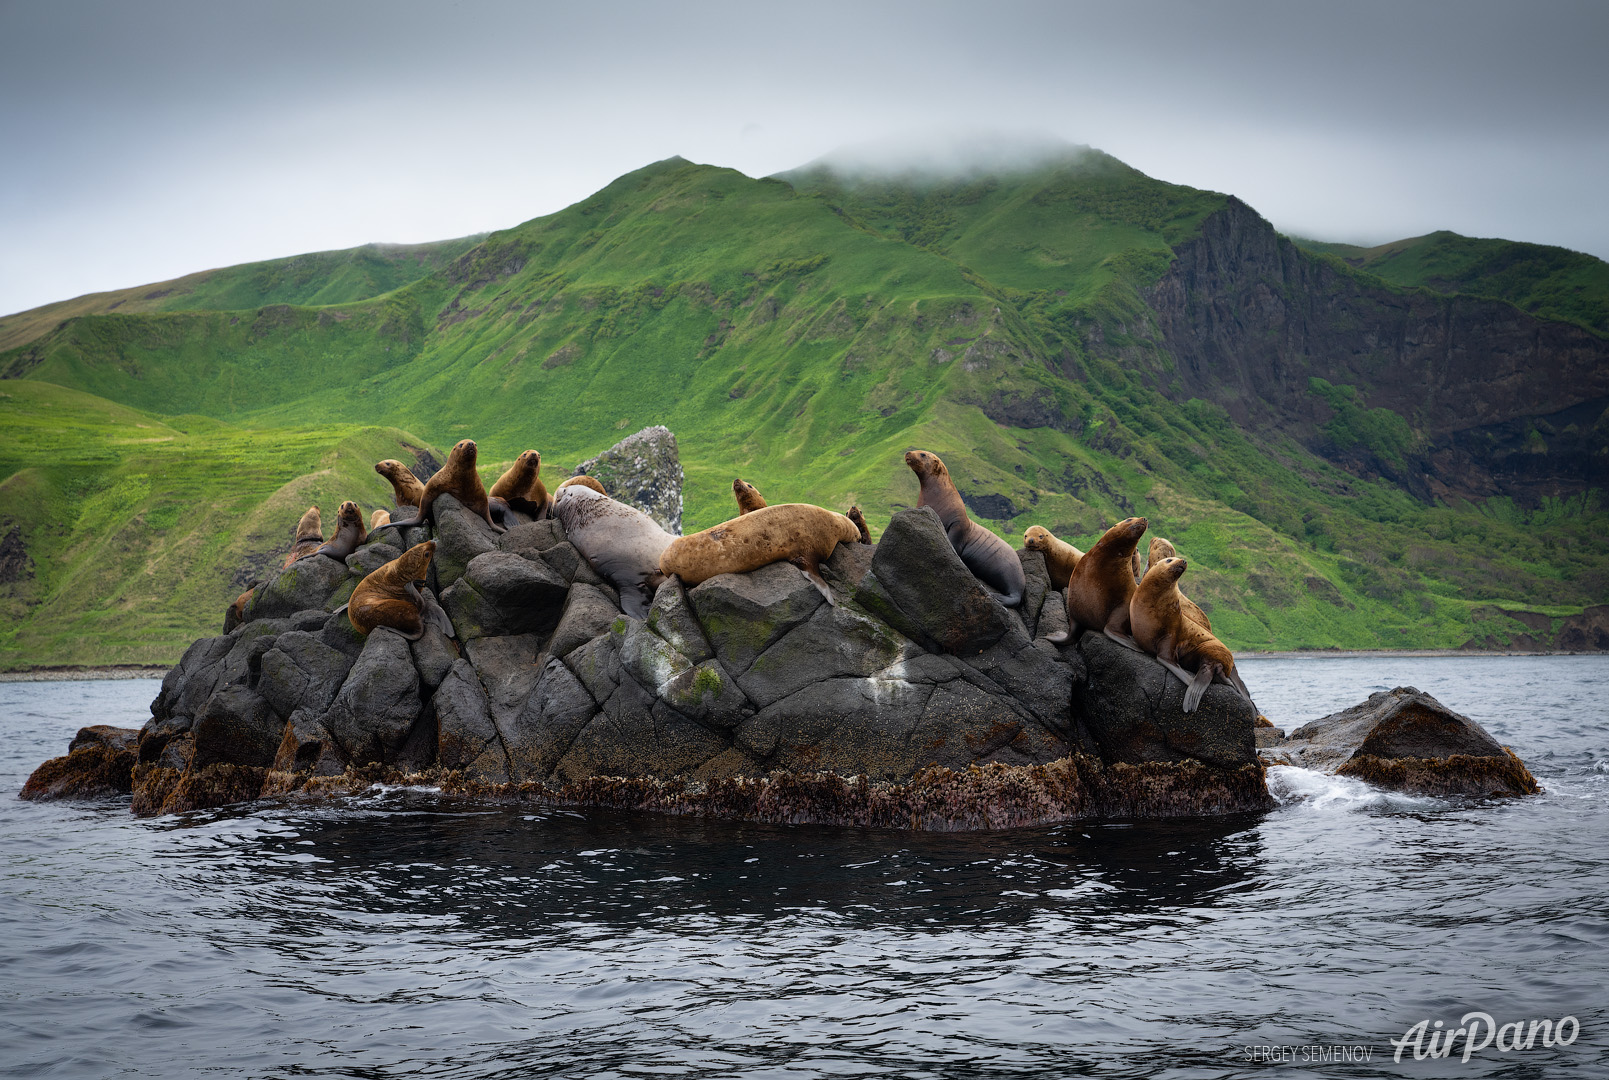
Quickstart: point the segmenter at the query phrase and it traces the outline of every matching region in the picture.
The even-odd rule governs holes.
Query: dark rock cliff
[[[1392,286],[1300,249],[1245,204],[1233,199],[1204,222],[1200,236],[1178,246],[1169,271],[1145,296],[1176,369],[1159,377],[1160,388],[1177,401],[1198,397],[1222,405],[1236,421],[1255,430],[1282,432],[1358,473],[1385,475],[1423,497],[1509,495],[1528,503],[1605,484],[1609,468],[1609,340],[1577,325],[1534,318],[1506,302]],[[1369,411],[1390,409],[1405,425]]]

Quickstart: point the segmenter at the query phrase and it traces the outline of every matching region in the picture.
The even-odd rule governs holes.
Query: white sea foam
[[[1435,799],[1386,791],[1354,778],[1339,776],[1293,766],[1271,766],[1268,770],[1268,785],[1270,792],[1281,805],[1301,804],[1312,810],[1350,810],[1380,807],[1407,808],[1434,805]]]

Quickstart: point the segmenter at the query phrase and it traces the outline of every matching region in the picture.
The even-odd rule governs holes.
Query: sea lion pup
[[[341,504],[338,514],[338,526],[334,537],[317,549],[317,553],[342,561],[366,542],[368,530],[364,526],[360,508],[354,501],[346,501]]]
[[[419,506],[423,497],[425,486],[403,463],[394,459],[388,459],[377,463],[374,467],[376,472],[390,481],[393,487],[395,506]]]
[[[541,457],[539,452],[533,449],[523,452],[512,466],[501,475],[488,492],[489,498],[501,498],[512,508],[540,520],[551,516],[552,500],[540,476]]]
[[[868,545],[873,543],[866,520],[858,505],[852,505],[845,515],[857,528],[860,535],[859,542]]]
[[[1058,644],[1075,639],[1082,630],[1096,631],[1129,648],[1141,651],[1133,639],[1130,626],[1129,603],[1136,589],[1132,574],[1132,554],[1147,525],[1145,518],[1129,518],[1111,527],[1095,545],[1079,559],[1070,576],[1067,591],[1067,610],[1070,631],[1052,634],[1046,639]]]
[[[660,568],[660,556],[675,538],[642,511],[607,497],[588,485],[565,483],[558,488],[552,515],[562,524],[568,541],[581,552],[593,569],[612,583],[618,592],[623,611],[634,618],[645,619],[655,589],[665,580]]]
[[[380,625],[398,630],[411,641],[422,637],[427,626],[434,625],[450,637],[454,635],[451,624],[428,590],[422,588],[436,546],[435,541],[424,541],[367,575],[355,588],[345,610],[351,625],[361,633],[367,634]]]
[[[588,488],[607,497],[607,493],[600,482],[592,476],[584,474],[580,474],[566,479],[559,485],[560,489],[570,486],[580,486]]]
[[[383,509],[377,509],[371,515],[368,527],[371,532],[381,525],[389,523],[391,519],[389,512]]]
[[[435,499],[442,494],[451,494],[467,509],[480,517],[496,532],[505,532],[505,528],[494,521],[491,514],[486,491],[476,470],[477,446],[473,440],[466,439],[458,442],[450,453],[446,465],[425,483],[418,505],[418,515],[412,520],[399,522],[393,521],[380,528],[414,527],[431,520]]]
[[[943,462],[935,454],[913,449],[905,454],[905,462],[917,476],[921,485],[917,507],[930,506],[937,513],[953,548],[976,578],[988,588],[1005,607],[1020,606],[1026,587],[1025,575],[1015,550],[1005,541],[986,528],[972,522]]]
[[[732,486],[733,494],[738,506],[740,516],[769,505],[755,487],[739,478],[734,478]]]
[[[297,526],[292,547],[282,563],[282,567],[289,567],[292,563],[316,553],[324,542],[323,538],[320,512],[317,506],[311,506],[302,516]]]
[[[1160,537],[1152,537],[1149,543],[1148,554],[1148,566],[1155,566],[1168,558],[1177,557],[1178,553],[1170,541]],[[1201,608],[1187,597],[1180,590],[1181,608],[1186,618],[1195,622],[1210,633],[1212,629],[1209,618]]]
[[[1024,534],[1024,549],[1032,551],[1040,551],[1044,556],[1052,587],[1058,590],[1066,588],[1071,574],[1084,553],[1073,545],[1061,540],[1042,527],[1035,525],[1028,528]]]
[[[1251,704],[1253,699],[1236,670],[1232,654],[1220,640],[1185,615],[1177,582],[1188,566],[1185,560],[1175,556],[1153,563],[1130,602],[1130,618],[1134,639],[1144,651],[1154,656],[1187,686],[1182,710],[1187,713],[1195,712],[1208,685],[1216,681],[1232,686]]]
[[[828,559],[838,544],[860,541],[860,529],[846,516],[811,504],[787,504],[765,506],[703,531],[677,538],[662,553],[658,567],[666,575],[676,574],[689,588],[719,574],[748,572],[774,562],[787,561],[799,567],[829,603],[836,606],[836,600],[819,571],[820,564]]]

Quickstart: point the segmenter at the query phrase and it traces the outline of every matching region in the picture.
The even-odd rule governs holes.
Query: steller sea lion
[[[675,539],[644,512],[603,495],[588,485],[565,483],[558,488],[552,515],[562,524],[568,541],[580,551],[594,570],[611,582],[619,593],[622,610],[634,618],[645,619],[654,591],[665,578],[660,569],[660,556]]]
[[[972,522],[943,462],[935,454],[913,449],[905,454],[905,462],[919,478],[920,494],[917,507],[931,506],[938,515],[953,548],[974,575],[1005,607],[1020,606],[1026,587],[1025,575],[1015,550],[1005,541],[989,530]]]
[[[377,463],[374,467],[376,472],[390,481],[393,487],[395,506],[419,506],[423,497],[425,486],[403,463],[394,459],[388,459]]]
[[[292,563],[316,553],[323,543],[323,539],[320,512],[317,506],[311,506],[304,514],[299,521],[295,534],[292,547],[282,563],[282,567],[289,567]]]
[[[1147,525],[1145,518],[1129,518],[1111,527],[1078,561],[1070,577],[1067,592],[1068,631],[1051,635],[1046,639],[1058,643],[1075,640],[1082,630],[1096,631],[1129,648],[1141,651],[1133,639],[1129,622],[1129,602],[1136,588],[1132,573],[1132,554]]]
[[[1044,556],[1052,587],[1058,590],[1066,588],[1073,570],[1084,553],[1073,545],[1061,540],[1042,527],[1035,525],[1028,528],[1024,534],[1024,549],[1041,552]]]
[[[1170,541],[1164,538],[1153,536],[1149,542],[1148,557],[1148,564],[1153,567],[1168,558],[1177,557],[1178,553]],[[1211,633],[1212,628],[1208,615],[1197,605],[1180,591],[1181,609],[1186,617],[1196,622],[1204,629]]]
[[[223,633],[228,634],[244,621],[244,614],[246,607],[255,593],[256,588],[261,585],[261,580],[254,580],[243,593],[234,600],[226,611]]]
[[[559,485],[560,489],[570,486],[580,486],[588,488],[607,497],[607,493],[600,482],[592,476],[584,474],[580,474],[566,479]]]
[[[428,589],[422,589],[436,545],[434,541],[424,541],[370,573],[356,586],[346,607],[347,616],[354,628],[366,635],[379,625],[396,629],[411,641],[422,637],[426,626],[433,625],[450,637],[455,636],[451,624]]]
[[[789,561],[800,568],[831,605],[837,602],[819,571],[819,564],[829,558],[838,543],[859,542],[862,533],[847,516],[809,504],[778,504],[759,508],[704,531],[674,539],[663,551],[658,568],[666,575],[676,574],[689,588],[722,573],[744,573],[778,561]]]
[[[868,545],[873,543],[866,520],[858,505],[852,505],[845,515],[857,528],[860,535],[859,542]]]
[[[412,520],[400,522],[393,521],[380,528],[415,527],[431,519],[435,499],[442,494],[450,494],[472,513],[482,518],[495,532],[505,532],[505,528],[494,521],[490,510],[487,493],[476,470],[477,448],[473,440],[465,439],[456,444],[450,453],[446,465],[425,484],[420,498],[418,516]]]
[[[1130,620],[1135,641],[1142,650],[1154,656],[1187,686],[1183,707],[1185,713],[1195,712],[1208,685],[1216,681],[1232,686],[1251,704],[1252,698],[1235,667],[1233,655],[1222,642],[1184,613],[1177,581],[1187,568],[1186,560],[1173,556],[1152,564],[1130,602]]]
[[[512,466],[502,474],[489,491],[489,497],[504,499],[509,506],[538,520],[548,518],[551,514],[552,500],[540,476],[541,457],[538,451],[533,449],[523,452]]]
[[[1137,546],[1130,558],[1130,567],[1131,573],[1137,585],[1142,580],[1145,569]]]
[[[377,509],[372,513],[368,527],[371,532],[380,525],[389,523],[391,519],[388,511],[383,509]]]
[[[338,514],[338,526],[334,537],[317,549],[317,553],[343,561],[367,540],[367,535],[360,509],[355,502],[347,501],[341,504]]]
[[[740,516],[768,505],[766,501],[756,488],[739,478],[734,478],[732,486],[734,497],[737,503]]]

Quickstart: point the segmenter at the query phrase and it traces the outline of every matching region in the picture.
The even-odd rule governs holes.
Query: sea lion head
[[[752,495],[757,493],[755,487],[739,478],[734,478],[732,485],[733,494],[741,501],[745,495]]]
[[[528,481],[539,476],[541,463],[541,456],[538,450],[529,449],[520,454],[515,464],[516,476],[523,478]]]
[[[1049,553],[1051,534],[1041,526],[1034,525],[1027,528],[1024,534],[1024,546],[1026,550]]]
[[[478,449],[473,439],[464,439],[455,444],[449,456],[450,463],[461,465],[468,468],[472,468],[476,465]]]
[[[1188,565],[1185,559],[1173,556],[1163,558],[1160,562],[1152,562],[1150,569],[1176,582],[1184,574]]]
[[[409,471],[400,461],[393,459],[386,459],[375,464],[374,469],[377,473],[388,480],[393,479],[400,473]]]
[[[927,478],[948,477],[947,468],[938,456],[929,452],[920,450],[909,450],[904,457],[905,462],[919,478]]]
[[[361,510],[355,502],[349,500],[341,503],[338,513],[338,529],[350,525],[361,527],[362,521]]]
[[[428,540],[410,548],[396,560],[401,577],[405,580],[419,582],[425,581],[430,562],[436,549],[436,541]]]
[[[1126,549],[1132,549],[1146,530],[1148,526],[1148,520],[1142,517],[1130,517],[1118,523],[1108,530],[1105,537],[1123,541]]]
[[[1177,552],[1172,543],[1163,537],[1153,537],[1150,541],[1148,553],[1148,565],[1155,565],[1165,559],[1175,556]]]
[[[566,483],[558,488],[553,507],[553,514],[568,531],[592,519],[596,505],[607,502],[608,498],[590,486],[580,483]]]
[[[580,474],[564,480],[559,486],[559,490],[574,486],[580,486],[591,490],[600,495],[608,496],[600,482],[590,475]]]

